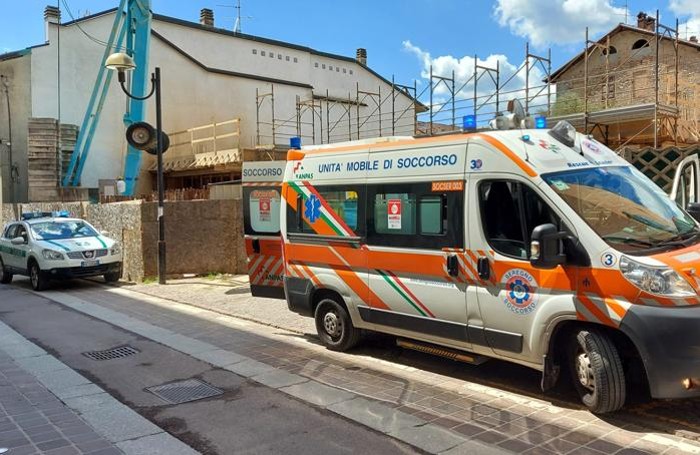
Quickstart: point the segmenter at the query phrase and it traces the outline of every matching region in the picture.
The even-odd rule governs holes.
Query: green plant
[[[154,284],[157,282],[157,278],[152,276],[147,276],[149,277],[144,277],[142,281],[143,284]]]

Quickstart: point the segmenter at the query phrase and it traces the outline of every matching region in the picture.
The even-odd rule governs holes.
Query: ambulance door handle
[[[255,238],[252,241],[252,248],[254,253],[260,253],[260,243],[259,239]]]
[[[451,276],[458,276],[459,272],[458,267],[458,259],[456,255],[449,255],[446,259],[446,263],[448,274]]]
[[[480,279],[484,280],[488,280],[490,277],[490,265],[488,257],[479,257],[477,264],[477,271]]]

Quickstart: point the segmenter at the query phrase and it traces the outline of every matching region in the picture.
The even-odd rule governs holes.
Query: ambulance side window
[[[429,249],[458,248],[463,247],[463,192],[461,188],[457,191],[433,192],[431,183],[415,183],[411,184],[384,184],[368,186],[367,235],[367,243],[371,245]]]
[[[488,242],[494,250],[504,255],[525,260],[529,258],[529,243],[532,230],[539,224],[552,223],[561,228],[562,224],[560,219],[534,190],[519,182],[504,180],[482,181],[479,186],[479,196],[483,229]]]
[[[289,205],[287,209],[287,229],[288,233],[321,234],[326,234],[328,229],[337,232],[351,231],[355,235],[360,236],[364,235],[364,188],[359,186],[353,187],[332,185],[328,186],[315,186],[311,192],[293,192],[287,197],[296,197],[296,209]]]

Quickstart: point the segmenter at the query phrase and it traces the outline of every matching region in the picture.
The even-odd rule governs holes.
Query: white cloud
[[[458,112],[459,115],[465,115],[473,111],[474,84],[473,80],[475,65],[495,69],[498,65],[500,73],[500,110],[504,112],[506,103],[510,99],[517,98],[523,101],[526,76],[522,61],[516,64],[509,61],[507,56],[500,54],[493,54],[483,59],[472,56],[457,57],[450,55],[434,56],[409,41],[403,41],[403,48],[417,57],[421,64],[421,77],[425,81],[426,91],[421,98],[428,102],[429,95],[428,90],[431,66],[434,75],[451,78],[454,70],[455,84],[455,89],[460,91],[456,94],[457,104],[461,110],[468,110],[468,112]],[[481,69],[477,87],[478,105],[483,104],[488,96],[495,94],[495,83],[490,76]],[[542,81],[545,76],[543,69],[532,60],[529,84],[532,90],[528,96],[532,97],[545,87]],[[444,84],[435,82],[433,102],[438,105],[449,100],[451,90]],[[478,111],[485,116],[495,111],[494,97]],[[544,89],[537,98],[531,101],[531,106],[539,105],[546,103],[546,89]]]
[[[625,9],[613,6],[611,0],[498,0],[493,14],[501,27],[508,27],[512,33],[528,40],[537,48],[542,48],[552,44],[558,44],[583,43],[585,36],[585,28],[589,26],[589,32],[591,36],[608,30],[617,24],[624,21]],[[671,0],[682,2],[695,2],[699,0]]]
[[[669,4],[669,8],[680,17],[684,19],[679,25],[679,33],[681,38],[687,39],[691,36],[700,36],[700,1],[696,0],[671,0]]]

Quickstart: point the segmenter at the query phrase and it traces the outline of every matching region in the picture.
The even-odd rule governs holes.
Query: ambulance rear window
[[[275,189],[258,189],[250,192],[249,198],[250,224],[251,228],[257,233],[275,233],[279,232],[280,226],[280,193]]]

